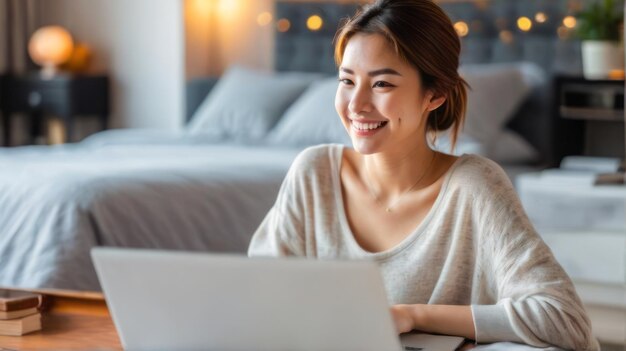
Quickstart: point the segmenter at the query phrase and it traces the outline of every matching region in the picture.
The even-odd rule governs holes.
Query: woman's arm
[[[397,329],[399,333],[408,332],[412,330],[418,330],[424,332],[460,336],[474,340],[475,338],[475,328],[471,308],[470,306],[445,305],[417,304],[400,304],[391,307],[391,312]]]

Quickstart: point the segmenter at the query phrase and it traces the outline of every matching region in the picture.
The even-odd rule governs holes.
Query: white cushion
[[[337,78],[333,77],[320,80],[312,84],[286,112],[274,129],[269,134],[267,140],[270,144],[281,145],[312,145],[324,143],[339,143],[351,145],[351,141],[336,111],[334,102],[338,84]]]
[[[468,135],[463,133],[459,135],[455,148],[451,151],[449,133],[443,133],[438,136],[434,145],[430,145],[436,150],[458,156],[464,154],[476,154],[481,155],[501,164],[522,164],[534,162],[538,159],[539,155],[535,148],[522,137],[513,131],[506,129],[502,129],[497,134],[489,144],[485,144]]]
[[[528,63],[509,63],[505,64],[472,64],[464,65],[458,70],[469,84],[466,119],[463,131],[485,145],[490,144],[515,113],[527,97],[535,85],[540,84],[539,80],[543,79],[539,67]]]
[[[502,164],[516,164],[533,162],[538,160],[539,154],[535,148],[521,136],[513,131],[503,129],[496,135],[490,144],[486,146],[486,155],[491,159]]]
[[[192,117],[187,130],[191,134],[214,134],[223,135],[227,138],[252,141],[262,139],[273,126],[287,108],[309,85],[312,81],[320,77],[320,74],[298,73],[275,73],[253,70],[237,66],[233,66],[225,72],[211,92],[200,105]]]

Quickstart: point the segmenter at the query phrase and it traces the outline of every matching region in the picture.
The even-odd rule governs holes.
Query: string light
[[[566,27],[563,25],[564,26],[559,26],[557,29],[557,34],[559,38],[559,39],[564,40],[569,38],[570,34],[570,30]]]
[[[257,17],[257,21],[258,25],[263,26],[265,26],[269,24],[272,20],[272,14],[269,12],[261,12]]]
[[[563,20],[563,25],[566,27],[571,29],[575,27],[577,23],[577,21],[575,17],[571,16],[566,16]]]
[[[514,38],[512,32],[508,30],[503,30],[499,32],[499,37],[502,42],[506,44],[510,44],[513,42]]]
[[[288,19],[282,18],[281,19],[277,21],[276,25],[279,32],[286,32],[290,29],[291,25],[290,21]]]
[[[307,28],[312,31],[316,31],[322,28],[323,22],[322,18],[318,15],[311,15],[307,20]]]
[[[518,17],[517,24],[519,29],[526,32],[530,30],[532,27],[532,21],[527,17],[523,16],[519,18]]]
[[[545,23],[547,20],[547,15],[543,12],[537,12],[535,15],[535,21],[538,23]]]
[[[469,32],[469,28],[467,24],[463,21],[459,21],[455,23],[454,24],[454,28],[459,36],[462,37],[463,37],[467,36]]]

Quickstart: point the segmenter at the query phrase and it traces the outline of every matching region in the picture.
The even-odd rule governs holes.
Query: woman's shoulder
[[[339,144],[322,144],[320,145],[310,146],[300,152],[294,160],[291,167],[291,172],[299,175],[308,174],[316,174],[320,172],[324,172],[328,173],[334,165],[338,158],[340,161],[344,146]]]
[[[472,154],[464,154],[458,158],[452,168],[452,172],[450,182],[460,184],[469,189],[480,190],[502,185],[507,186],[511,186],[510,180],[506,173],[500,165],[493,161],[480,155]]]

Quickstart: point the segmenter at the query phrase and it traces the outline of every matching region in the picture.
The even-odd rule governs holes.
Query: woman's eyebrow
[[[395,75],[402,76],[400,73],[393,69],[389,68],[383,68],[381,69],[380,69],[368,72],[368,76],[372,77],[385,74]],[[346,73],[350,74],[354,74],[354,71],[348,68],[342,67],[341,66],[340,70]]]

